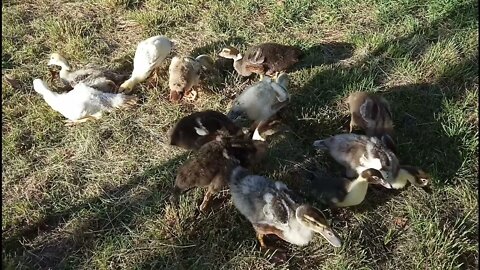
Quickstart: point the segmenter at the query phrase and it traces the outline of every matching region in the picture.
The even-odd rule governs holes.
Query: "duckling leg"
[[[208,187],[207,191],[204,196],[204,198],[201,205],[200,204],[199,210],[204,213],[207,209],[209,203],[212,199],[215,194],[220,190],[221,190],[224,185],[224,179],[222,174],[220,173],[215,176]]]
[[[264,236],[269,234],[273,234],[277,236],[283,240],[286,241],[286,240],[283,234],[283,231],[273,226],[267,224],[263,224],[257,223],[253,225],[257,235],[257,238],[262,248],[267,248],[267,246],[264,241]]]
[[[200,211],[204,213],[205,213],[208,205],[212,198],[215,193],[209,188],[211,187],[209,187],[204,196],[202,203],[199,208]]]

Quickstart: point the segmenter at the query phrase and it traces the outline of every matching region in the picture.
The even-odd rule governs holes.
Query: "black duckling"
[[[243,134],[241,128],[234,124],[227,116],[220,112],[212,110],[206,110],[204,111],[196,112],[184,117],[177,122],[173,128],[169,131],[170,145],[174,145],[180,147],[191,150],[197,150],[204,144],[215,139],[221,130],[232,136],[241,135]]]
[[[235,164],[242,164],[243,166],[250,167],[260,162],[266,154],[268,144],[261,141],[256,141],[242,138],[226,137],[218,136],[215,140],[207,143],[201,147],[194,157],[179,168],[175,182],[171,199],[172,202],[177,202],[180,195],[191,188],[198,187],[208,187],[207,191],[204,196],[203,202],[200,206],[200,211],[204,212],[213,196],[215,194],[227,185],[229,173]]]

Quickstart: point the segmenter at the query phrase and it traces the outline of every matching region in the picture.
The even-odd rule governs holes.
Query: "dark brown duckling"
[[[241,128],[234,124],[227,116],[220,112],[211,110],[204,110],[206,111],[196,112],[184,117],[178,121],[175,125],[169,132],[170,144],[191,150],[197,150],[204,144],[215,139],[221,130],[225,133],[233,136],[243,134]]]
[[[351,94],[347,99],[347,103],[351,114],[350,128],[350,132],[352,132],[356,126],[365,131],[366,136],[376,136],[380,137],[384,134],[393,135],[393,124],[390,106],[387,100],[382,97],[372,93],[364,92],[356,92]]]
[[[207,143],[201,147],[194,157],[179,168],[175,182],[171,198],[172,203],[177,203],[179,195],[192,188],[197,187],[208,187],[207,191],[204,196],[203,202],[200,206],[200,211],[204,212],[213,196],[227,185],[229,175],[231,170],[236,164],[240,164],[246,167],[250,167],[260,162],[266,154],[268,144],[261,141],[255,141],[238,137],[226,137],[218,136],[215,140]]]
[[[220,52],[219,56],[226,58],[233,59],[234,61],[234,69],[242,76],[249,76],[253,73],[271,76],[278,72],[285,71],[298,62],[303,54],[299,48],[293,46],[283,45],[275,43],[264,43],[250,47],[243,56],[236,48],[231,47],[225,48]]]

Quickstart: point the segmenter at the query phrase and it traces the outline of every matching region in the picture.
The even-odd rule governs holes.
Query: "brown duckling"
[[[386,99],[373,93],[363,92],[356,92],[348,95],[347,102],[351,115],[350,128],[350,132],[352,132],[356,126],[365,131],[366,136],[376,136],[380,137],[384,134],[393,135],[393,126],[392,115],[389,103]]]
[[[172,60],[169,69],[169,78],[170,100],[175,102],[190,94],[193,95],[187,98],[192,101],[196,99],[197,92],[191,88],[199,84],[202,70],[205,70],[213,68],[214,62],[210,56],[206,55],[201,55],[196,58],[188,57],[179,57],[175,56]]]
[[[178,121],[175,125],[169,132],[170,144],[191,150],[198,150],[201,146],[210,141],[214,140],[221,130],[232,136],[237,135],[242,135],[243,133],[240,127],[233,123],[227,116],[220,112],[211,110],[206,110],[204,111],[196,112],[184,117]]]
[[[177,202],[180,195],[186,191],[194,187],[208,187],[207,191],[204,196],[203,202],[200,206],[200,211],[204,212],[213,196],[215,194],[227,185],[229,174],[235,164],[242,164],[242,166],[250,167],[260,162],[266,154],[268,144],[260,141],[255,141],[242,138],[228,137],[217,136],[216,140],[207,143],[201,147],[194,157],[181,166],[178,171],[171,199],[172,202]]]
[[[225,58],[234,59],[234,69],[242,76],[249,76],[253,73],[271,76],[279,72],[284,71],[299,61],[303,53],[299,48],[293,46],[283,45],[275,43],[264,43],[250,47],[243,56],[235,47],[223,48],[219,55],[220,56]]]

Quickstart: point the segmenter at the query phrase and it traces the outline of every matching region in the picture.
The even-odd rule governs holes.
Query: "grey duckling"
[[[330,227],[322,212],[319,210],[307,204],[302,203],[302,199],[289,189],[284,183],[277,181],[273,181],[262,176],[250,174],[245,168],[238,166],[232,171],[229,184],[233,202],[238,211],[250,221],[256,232],[261,247],[266,247],[264,240],[264,235],[273,234],[286,241],[292,244],[302,246],[307,245],[313,238],[314,233],[319,233],[332,245],[336,247],[341,247],[341,241],[334,231]]]

